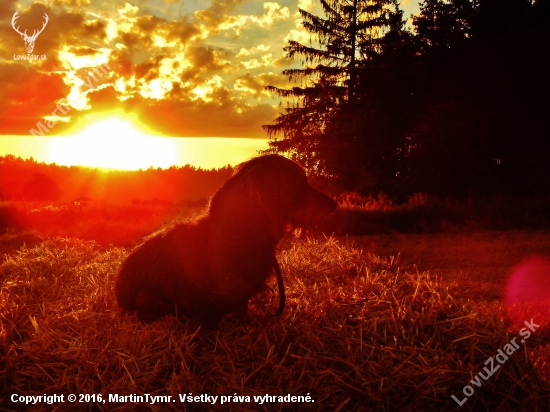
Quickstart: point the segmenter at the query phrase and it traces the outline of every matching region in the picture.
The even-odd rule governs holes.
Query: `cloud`
[[[11,17],[12,17],[16,10],[15,6],[18,2],[18,0],[3,0],[3,5],[1,9],[0,7],[0,21],[4,21],[9,19],[11,22]]]
[[[240,58],[244,57],[263,53],[269,51],[270,47],[263,44],[260,44],[256,46],[249,49],[241,48],[240,50],[235,57]]]
[[[236,8],[236,6],[242,4],[244,0],[213,0],[211,6],[203,10],[197,10],[194,14],[197,19],[203,23],[203,29],[206,33],[217,34],[219,27],[230,15]]]
[[[178,3],[177,12],[174,1],[108,3],[97,0],[53,0],[44,5],[37,2],[20,11],[22,21],[31,31],[34,25],[41,25],[43,14],[47,12],[50,21],[36,43],[36,53],[47,54],[47,60],[40,62],[15,62],[12,57],[14,53],[24,53],[24,43],[10,25],[17,1],[7,0],[7,18],[0,21],[0,57],[8,61],[0,65],[0,115],[3,119],[0,133],[26,133],[40,120],[50,115],[59,103],[68,105],[71,109],[69,122],[55,127],[56,134],[74,125],[77,119],[99,112],[118,110],[138,113],[153,128],[173,136],[207,136],[266,137],[261,126],[272,121],[277,115],[273,99],[264,89],[266,85],[284,86],[287,78],[273,72],[293,64],[292,60],[283,56],[284,37],[294,26],[294,19],[288,6],[274,2],[253,2],[245,0],[213,0],[209,7],[198,10],[194,2]],[[101,67],[110,67],[95,81],[91,75]],[[13,84],[24,83],[18,94]],[[309,0],[300,0],[304,5]],[[32,98],[32,92],[39,89]]]
[[[68,94],[69,89],[65,84],[61,75],[54,73],[44,73],[20,63],[0,61],[0,134],[28,134],[30,129],[35,126],[37,121],[50,114],[55,109],[57,101]]]
[[[235,90],[241,93],[242,98],[245,98],[249,96],[253,96],[259,98],[266,96],[271,96],[271,93],[265,90],[265,86],[274,86],[283,88],[291,86],[288,80],[288,77],[281,74],[277,74],[270,72],[268,73],[262,73],[254,76],[249,73],[238,78],[234,86]]]
[[[226,16],[224,20],[218,25],[217,29],[221,31],[232,31],[235,36],[240,36],[244,28],[250,29],[253,24],[262,28],[267,28],[273,25],[275,21],[286,20],[291,16],[288,7],[282,7],[280,4],[272,2],[267,2],[263,4],[264,14],[258,17],[254,15],[248,15]]]
[[[117,109],[120,105],[120,101],[118,99],[118,94],[113,86],[108,86],[103,88],[89,94],[89,98],[90,106],[94,108],[94,112],[98,112],[113,111]]]
[[[230,68],[231,64],[222,50],[207,46],[201,46],[194,46],[187,49],[188,58],[192,66],[189,71],[208,73],[228,70]]]
[[[59,51],[58,56],[63,65],[68,69],[73,69],[77,70],[83,68],[96,67],[108,63],[110,52],[110,50],[106,48],[98,49],[87,47],[80,47],[68,46]]]
[[[302,9],[306,11],[310,11],[313,9],[315,2],[314,4],[314,0],[298,0],[298,8]]]
[[[165,101],[160,101],[155,105],[149,107],[141,113],[140,118],[146,124],[168,135],[196,137],[263,137],[264,133],[261,128],[262,125],[271,122],[277,115],[277,111],[268,105],[248,105],[231,102],[231,93],[221,90],[212,101],[208,102],[201,100],[192,103],[188,102],[173,103]]]
[[[108,29],[109,40],[120,38],[127,47],[133,47],[137,44],[143,48],[145,40],[149,45],[154,36],[164,39],[164,45],[177,41],[186,44],[195,37],[200,35],[200,29],[186,18],[179,20],[167,21],[166,19],[152,15],[137,16],[136,8],[129,10],[125,8],[118,10],[120,16],[109,18]],[[175,43],[170,46],[175,46]]]
[[[64,6],[68,6],[83,7],[91,5],[91,0],[53,0],[53,5],[56,6],[62,7]]]
[[[155,55],[140,64],[131,64],[132,59],[126,51],[113,52],[114,66],[121,77],[115,81],[117,90],[126,95],[135,95],[139,94],[145,98],[158,99],[168,98],[175,85],[178,84],[178,96],[182,99],[194,99],[198,96],[206,97],[207,92],[211,89],[211,78],[217,78],[216,84],[222,84],[224,80],[218,75],[230,69],[231,65],[225,58],[223,53],[211,47],[195,46],[187,49],[183,52]],[[121,95],[121,100],[125,99]]]
[[[235,10],[236,5],[241,3],[241,1],[237,1],[223,2],[224,6],[220,6],[218,1],[216,0],[210,8],[196,12],[195,15],[199,20],[204,22],[202,28],[206,36],[216,36],[223,31],[230,33],[235,36],[239,37],[245,28],[251,30],[254,26],[263,28],[267,28],[273,25],[275,21],[287,20],[290,16],[290,11],[288,7],[282,7],[279,3],[271,2],[267,2],[263,3],[263,7],[264,13],[259,16],[248,14],[242,14],[232,15],[228,13]]]

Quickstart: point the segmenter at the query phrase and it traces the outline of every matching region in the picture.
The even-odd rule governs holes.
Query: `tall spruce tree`
[[[446,49],[454,47],[464,40],[472,36],[472,26],[476,9],[480,0],[424,0],[419,3],[420,13],[413,18],[414,23],[422,51],[425,52],[431,48],[444,48]]]
[[[356,141],[370,138],[360,132],[364,95],[363,91],[368,89],[358,83],[371,81],[365,74],[383,52],[388,35],[402,30],[403,18],[397,0],[320,0],[325,16],[320,18],[300,8],[304,28],[311,34],[311,45],[305,45],[291,40],[284,49],[289,57],[301,58],[302,68],[285,70],[283,74],[296,81],[296,87],[285,89],[269,86],[265,88],[287,101],[285,112],[280,114],[273,124],[263,126],[271,139],[269,151],[289,154],[316,174],[342,178],[345,174],[340,170],[347,157],[352,160],[353,151],[357,149]]]
[[[415,121],[412,126],[410,144],[413,149],[407,159],[410,179],[414,184],[414,190],[457,199],[465,197],[488,197],[505,193],[515,196],[547,194],[550,187],[550,173],[547,104],[542,104],[550,93],[550,65],[547,57],[550,53],[550,15],[547,0],[425,0],[419,4],[421,12],[414,20],[422,53],[420,59],[423,84]]]

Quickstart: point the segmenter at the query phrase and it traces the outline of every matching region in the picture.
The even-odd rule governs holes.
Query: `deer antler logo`
[[[19,31],[19,27],[15,27],[16,21],[18,17],[18,11],[16,11],[12,19],[12,26],[15,31],[20,34],[22,38],[25,42],[25,47],[28,54],[32,53],[35,45],[35,42],[39,34],[43,31],[49,20],[48,16],[45,12],[44,16],[45,20],[41,29],[39,30],[34,30],[33,34],[30,36],[27,35],[27,29],[23,33]]]

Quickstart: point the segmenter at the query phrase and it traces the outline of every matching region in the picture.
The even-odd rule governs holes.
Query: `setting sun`
[[[146,135],[140,131],[128,121],[114,117],[98,121],[75,135],[58,137],[54,138],[50,146],[49,158],[51,162],[66,165],[80,165],[84,166],[131,170],[146,169],[152,166],[166,168],[177,163],[175,145],[171,139],[155,136]]]

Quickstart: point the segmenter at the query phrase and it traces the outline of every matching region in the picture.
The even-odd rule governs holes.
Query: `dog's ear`
[[[261,165],[257,165],[248,169],[244,177],[244,181],[246,186],[248,199],[251,204],[256,207],[259,207],[265,210],[269,208],[270,200],[270,192],[274,190],[270,186],[269,171]]]

